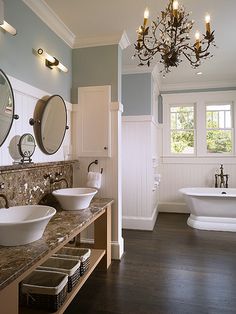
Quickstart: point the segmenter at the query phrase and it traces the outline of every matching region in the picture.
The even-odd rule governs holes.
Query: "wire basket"
[[[80,264],[81,264],[80,260],[70,259],[55,257],[51,257],[45,262],[36,269],[60,272],[64,273],[68,275],[68,292],[71,292],[74,286],[78,283],[80,276]]]
[[[67,295],[67,291],[68,275],[58,272],[52,272],[39,270],[35,270],[21,282],[20,296],[21,304],[25,306],[38,309],[42,309],[46,310],[50,312],[54,312],[58,310],[64,302]]]
[[[80,265],[80,276],[83,276],[84,274],[88,269],[90,265],[90,262],[91,250],[87,248],[79,248],[63,247],[55,254],[54,255],[54,256],[72,259],[80,260],[81,264]]]

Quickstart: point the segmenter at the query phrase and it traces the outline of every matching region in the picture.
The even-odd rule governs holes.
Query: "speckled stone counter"
[[[83,227],[91,222],[103,212],[105,208],[113,202],[111,199],[94,199],[89,208],[81,211],[58,211],[48,224],[44,233],[43,237],[39,240],[27,245],[11,247],[6,247],[0,246],[0,290],[7,286],[32,267],[40,260],[51,252],[54,253],[57,248],[61,247],[61,245],[67,243],[73,235],[78,234],[83,228]]]
[[[78,167],[78,161],[62,161],[60,162],[51,162],[45,163],[4,166],[0,166],[0,182],[4,183],[4,187],[1,191],[1,193],[5,194],[8,199],[10,207],[11,206],[33,204],[48,204],[44,201],[53,190],[66,187],[65,182],[62,182],[51,184],[49,178],[45,178],[45,175],[51,174],[54,179],[56,173],[61,173],[60,178],[64,178],[68,183],[68,187],[72,187],[73,183],[73,167]],[[4,200],[0,198],[0,208],[5,206]]]

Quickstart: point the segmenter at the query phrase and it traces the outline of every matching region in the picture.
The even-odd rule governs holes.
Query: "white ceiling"
[[[138,71],[137,60],[132,60],[131,58],[134,52],[133,44],[136,38],[136,30],[143,20],[143,12],[146,6],[149,7],[151,18],[155,18],[166,6],[169,0],[98,0],[44,0],[76,37],[76,43],[82,46],[86,43],[100,42],[102,44],[111,42],[120,37],[125,30],[132,45],[123,50],[123,70]],[[224,85],[236,86],[236,39],[235,35],[236,25],[236,20],[235,16],[236,8],[236,0],[179,0],[180,3],[184,5],[187,11],[192,11],[191,18],[196,21],[194,28],[204,32],[204,17],[206,13],[210,13],[212,21],[211,24],[213,29],[215,29],[215,37],[218,48],[211,49],[215,57],[207,61],[198,69],[204,73],[200,76],[195,75],[196,71],[191,68],[185,61],[178,68],[174,68],[171,73],[167,75],[165,79],[160,78],[163,86],[169,87],[173,84],[196,84],[208,87]]]

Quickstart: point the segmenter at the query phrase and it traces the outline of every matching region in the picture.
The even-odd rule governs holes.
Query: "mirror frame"
[[[64,99],[59,95],[57,94],[49,96],[46,96],[39,100],[36,106],[34,113],[34,118],[29,120],[30,125],[34,125],[34,132],[37,143],[42,152],[46,154],[47,155],[52,155],[54,154],[60,149],[65,137],[66,130],[68,129],[67,122],[68,121],[67,114],[67,110],[66,105]],[[53,97],[59,97],[62,101],[64,105],[65,115],[65,127],[64,132],[61,139],[60,144],[59,144],[57,149],[52,152],[48,152],[44,145],[42,137],[42,124],[41,122],[43,118],[44,113],[48,104]]]
[[[35,151],[36,145],[34,137],[31,133],[26,133],[24,134],[20,137],[18,146],[20,155],[21,155],[21,157],[26,159],[28,158],[30,160]],[[31,154],[26,156],[24,154],[22,148],[22,142],[26,136],[30,136],[29,135],[33,138],[34,146],[34,148]]]
[[[7,138],[9,134],[12,127],[13,121],[16,118],[15,113],[15,102],[13,90],[12,86],[10,82],[10,81],[5,73],[1,68],[0,71],[0,75],[1,73],[7,82],[10,88],[10,89],[12,96],[13,107],[12,112],[12,116],[10,124],[7,132],[3,141],[2,142],[1,144],[0,142],[0,148],[3,145]]]

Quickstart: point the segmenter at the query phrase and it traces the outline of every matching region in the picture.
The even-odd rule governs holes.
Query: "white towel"
[[[87,187],[94,188],[100,189],[101,185],[102,174],[98,172],[88,172],[87,181]]]

